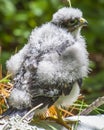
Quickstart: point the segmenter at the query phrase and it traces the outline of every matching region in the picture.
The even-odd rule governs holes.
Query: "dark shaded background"
[[[28,39],[29,35],[33,28],[51,20],[52,16],[52,14],[60,8],[64,6],[69,6],[67,1],[65,0],[0,0],[0,46],[2,46],[2,56],[0,61],[2,64],[3,68],[3,72],[4,76],[6,74],[5,63],[8,58],[13,54],[16,52],[26,44]],[[90,66],[92,69],[91,73],[89,74],[89,78],[85,79],[84,82],[82,89],[82,92],[85,96],[85,98],[87,102],[91,102],[97,98],[98,97],[104,95],[104,0],[75,0],[71,0],[72,2],[72,6],[75,7],[79,8],[83,11],[84,17],[85,18],[87,19],[89,24],[88,28],[83,29],[82,34],[86,39],[87,44],[88,42],[88,50],[90,54],[89,56],[91,61]]]

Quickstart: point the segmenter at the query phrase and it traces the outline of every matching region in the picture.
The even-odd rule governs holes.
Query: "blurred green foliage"
[[[51,20],[52,16],[52,14],[60,8],[64,6],[69,6],[67,1],[65,0],[0,0],[0,44],[2,47],[2,58],[0,61],[2,61],[4,75],[6,71],[5,68],[5,63],[8,58],[18,50],[25,44],[27,43],[29,35],[33,28]],[[83,93],[88,96],[85,97],[89,99],[91,99],[90,100],[99,96],[104,95],[104,35],[104,0],[95,0],[97,1],[91,0],[85,0],[87,1],[81,0],[71,0],[72,2],[72,6],[78,8],[79,8],[83,11],[84,17],[85,18],[87,19],[89,24],[88,28],[83,29],[82,33],[85,37],[88,44],[88,50],[90,53],[89,58],[90,56],[91,62],[91,66],[92,70],[90,74],[90,77],[84,81]]]

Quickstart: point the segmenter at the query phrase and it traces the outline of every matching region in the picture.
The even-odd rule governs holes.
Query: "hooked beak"
[[[83,18],[80,18],[79,21],[81,26],[87,26],[88,24],[87,20]]]

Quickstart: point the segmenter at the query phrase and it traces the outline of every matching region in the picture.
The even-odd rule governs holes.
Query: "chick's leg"
[[[49,117],[48,119],[52,120],[63,126],[69,130],[73,130],[72,125],[76,124],[77,121],[68,120],[64,120],[62,116],[62,114],[60,110],[60,108],[59,110],[56,106],[55,109],[55,110],[57,114],[57,117]]]

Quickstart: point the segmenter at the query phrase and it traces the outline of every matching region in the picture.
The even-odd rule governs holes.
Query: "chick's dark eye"
[[[72,24],[76,21],[74,20],[70,20],[70,24],[71,22]]]
[[[72,25],[74,25],[78,23],[78,20],[77,19],[73,19],[68,22]]]

